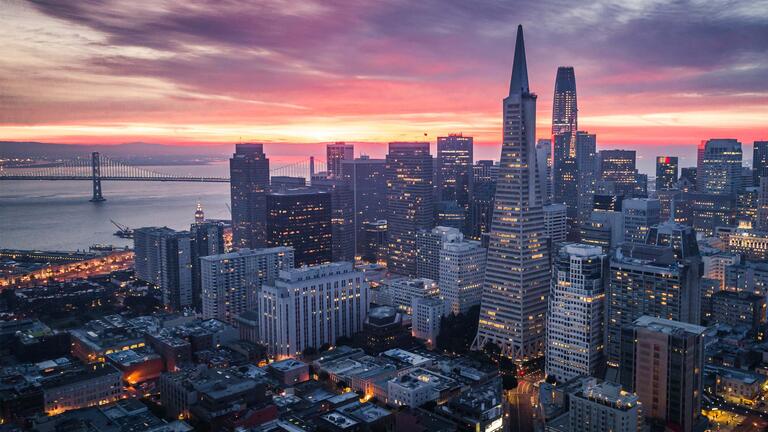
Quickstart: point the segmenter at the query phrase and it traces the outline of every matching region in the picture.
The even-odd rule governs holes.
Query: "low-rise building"
[[[429,401],[444,402],[451,396],[457,393],[461,387],[457,381],[447,377],[423,368],[418,368],[399,376],[388,381],[388,404],[395,406],[407,406],[414,408],[420,406]]]
[[[292,386],[309,380],[309,365],[303,362],[291,358],[271,363],[269,366],[270,371],[278,380],[282,385]]]
[[[71,410],[114,402],[121,398],[123,390],[122,383],[122,373],[111,365],[102,363],[93,363],[85,366],[78,370],[64,373],[43,382],[44,411],[49,415],[56,415]]]

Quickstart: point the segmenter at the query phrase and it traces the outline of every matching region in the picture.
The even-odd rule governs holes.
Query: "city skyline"
[[[764,138],[768,116],[762,79],[765,73],[766,6],[733,4],[675,5],[644,3],[630,7],[604,2],[577,8],[555,3],[517,7],[486,3],[475,6],[424,3],[412,9],[396,4],[356,7],[310,3],[262,3],[258,6],[222,5],[212,13],[201,5],[168,3],[151,7],[80,2],[72,5],[9,2],[5,11],[11,22],[0,34],[9,54],[0,63],[8,100],[0,114],[0,138],[77,143],[119,143],[139,140],[163,143],[232,143],[242,139],[269,142],[367,141],[380,142],[411,140],[427,132],[430,138],[460,131],[475,138],[476,146],[498,145],[500,123],[493,100],[500,91],[510,58],[511,21],[536,29],[529,41],[531,81],[539,96],[537,136],[547,136],[556,68],[573,65],[579,78],[581,128],[598,134],[604,146],[691,144],[713,137],[734,137],[745,143]],[[271,25],[251,26],[256,18]],[[645,28],[668,29],[645,32]]]

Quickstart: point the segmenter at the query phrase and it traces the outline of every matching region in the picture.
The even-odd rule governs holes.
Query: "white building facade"
[[[480,304],[482,293],[482,286],[485,273],[486,253],[480,242],[472,241],[464,241],[457,243],[448,243],[444,244],[440,253],[439,284],[440,297],[446,302],[449,312],[454,314],[465,313],[472,307]]]
[[[342,336],[350,337],[355,333],[361,331],[368,309],[368,285],[364,280],[363,273],[354,269],[353,264],[346,262],[337,262],[320,265],[283,270],[272,285],[266,285],[262,288],[260,298],[260,309],[261,313],[259,327],[261,343],[267,346],[269,355],[279,358],[298,356],[308,347],[319,348],[326,343],[332,345]]]
[[[243,312],[255,310],[258,305],[258,294],[264,284],[273,284],[281,270],[293,268],[294,262],[293,247],[275,247],[259,249],[241,249],[235,252],[204,257],[200,258],[201,264],[202,296],[202,312],[204,320],[214,318],[233,325],[238,325],[234,318]]]
[[[427,297],[425,298],[414,298],[412,305],[412,336],[418,339],[425,341],[429,348],[433,348],[436,343],[436,339],[440,332],[440,325],[442,317],[445,313],[446,305],[442,299],[435,297]]]
[[[562,247],[554,260],[552,285],[547,322],[547,351],[545,369],[547,375],[553,377],[559,382],[565,382],[580,375],[593,376],[602,362],[604,347],[603,323],[604,315],[604,283],[607,272],[607,259],[600,246],[572,243]]]
[[[412,315],[412,306],[414,298],[435,297],[439,297],[439,290],[437,282],[431,279],[423,278],[400,278],[392,280],[388,283],[389,287],[389,292],[392,297],[392,305],[407,314]]]

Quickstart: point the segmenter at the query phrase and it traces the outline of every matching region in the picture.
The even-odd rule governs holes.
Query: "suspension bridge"
[[[15,168],[0,167],[0,180],[85,181],[92,181],[93,195],[91,201],[96,202],[104,201],[101,186],[101,181],[181,182],[225,183],[231,180],[227,177],[211,177],[173,174],[156,171],[146,168],[131,165],[108,157],[97,152],[93,152],[90,158],[80,158],[43,165]],[[306,177],[310,180],[316,171],[324,171],[326,166],[325,162],[316,160],[311,156],[307,159],[270,169],[270,176]]]

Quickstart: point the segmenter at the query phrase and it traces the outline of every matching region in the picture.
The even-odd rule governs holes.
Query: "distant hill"
[[[223,144],[201,145],[164,145],[138,142],[113,145],[97,145],[61,144],[34,142],[0,141],[0,157],[62,158],[66,158],[89,155],[92,151],[98,151],[113,157],[125,158],[160,157],[186,157],[202,156],[207,159],[223,157],[233,152],[235,145]]]

